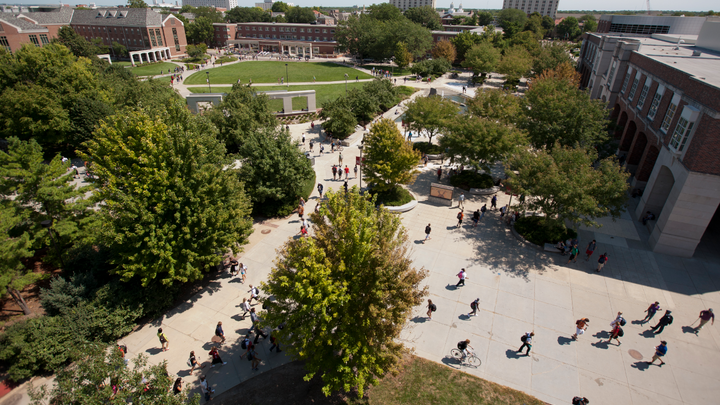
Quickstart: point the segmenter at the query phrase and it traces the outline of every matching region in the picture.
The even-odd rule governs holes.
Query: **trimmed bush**
[[[439,154],[443,152],[443,149],[438,145],[427,142],[415,142],[413,145],[413,149],[419,151],[424,154]]]
[[[527,240],[536,245],[542,246],[546,243],[556,243],[562,240],[563,241],[569,238],[576,238],[578,233],[573,230],[566,228],[561,222],[544,217],[536,216],[529,216],[527,217],[521,217],[515,224],[515,230]]]
[[[478,173],[468,170],[466,170],[456,175],[450,177],[450,185],[466,190],[473,188],[486,189],[494,186],[494,182],[491,176],[485,173]]]
[[[400,186],[396,186],[395,188],[381,192],[376,192],[372,190],[369,191],[371,195],[377,195],[377,205],[382,204],[386,206],[400,206],[410,202],[415,199],[410,192],[404,188]]]

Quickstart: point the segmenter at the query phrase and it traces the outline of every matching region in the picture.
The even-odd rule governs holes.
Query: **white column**
[[[135,66],[134,58],[134,54],[131,53],[130,55],[131,59],[131,65],[134,66]]]

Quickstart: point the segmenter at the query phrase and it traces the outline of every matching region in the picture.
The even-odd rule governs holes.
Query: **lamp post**
[[[359,164],[360,166],[359,185],[359,190],[362,194],[362,179],[363,159],[362,154],[364,145],[360,144],[358,147],[360,151],[360,160]]]
[[[288,69],[288,65],[287,63],[285,64],[286,68],[286,77],[287,87],[289,91],[289,78]]]
[[[345,77],[345,87],[346,97],[347,95],[347,85],[348,75],[346,72]]]
[[[206,80],[208,85],[209,91],[210,92],[211,92],[211,88],[209,80],[209,71],[206,71],[207,78]]]
[[[61,264],[61,265],[64,269],[64,262],[62,257],[62,253],[59,249],[59,247],[55,236],[51,230],[51,228],[53,221],[51,220],[45,220],[40,223],[42,227],[47,229],[50,236],[51,242],[58,254]]]

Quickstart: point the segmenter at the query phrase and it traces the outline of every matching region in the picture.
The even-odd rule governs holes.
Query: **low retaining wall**
[[[384,206],[391,212],[396,213],[400,213],[407,212],[413,209],[418,205],[418,201],[417,196],[412,192],[408,190],[408,191],[414,198],[414,200],[413,200],[408,203],[401,206]]]
[[[471,188],[469,192],[472,195],[489,195],[498,193],[501,189],[497,186],[493,186],[493,187],[487,189],[483,189]]]

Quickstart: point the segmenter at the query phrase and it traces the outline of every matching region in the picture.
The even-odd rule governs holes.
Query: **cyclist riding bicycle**
[[[474,349],[473,347],[469,345],[470,341],[471,340],[467,339],[466,340],[458,342],[457,347],[462,353],[463,357],[461,358],[464,359],[472,354]]]

